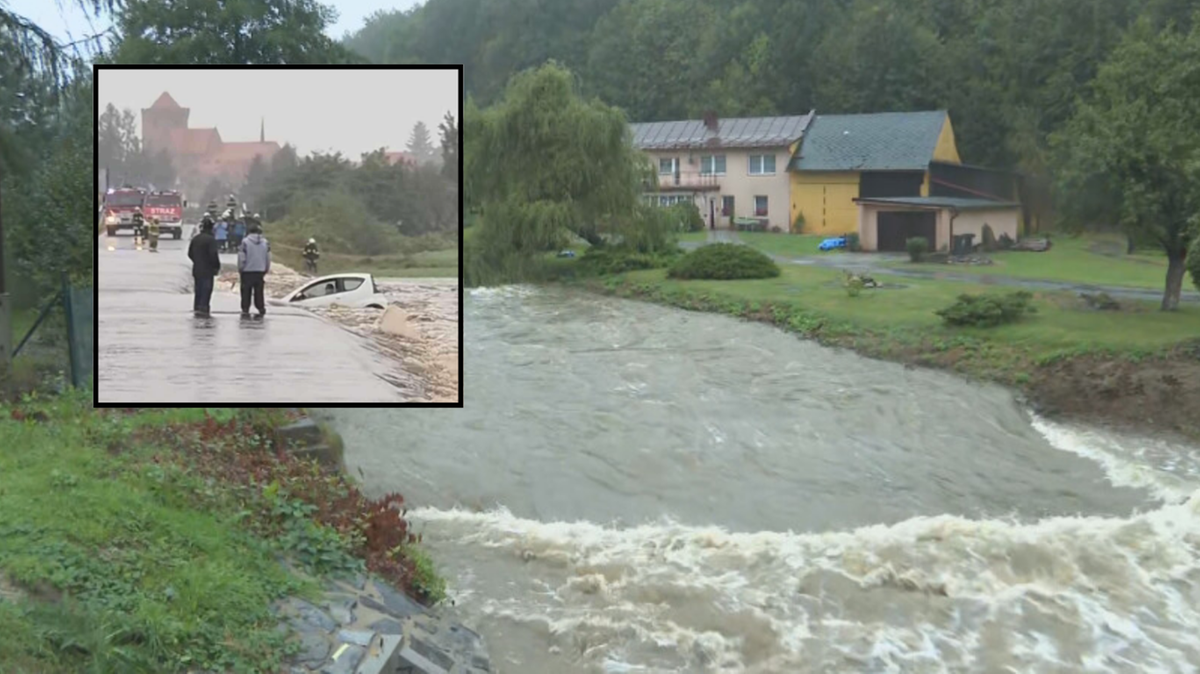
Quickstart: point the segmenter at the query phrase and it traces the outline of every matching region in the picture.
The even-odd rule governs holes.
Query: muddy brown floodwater
[[[346,462],[372,492],[401,491],[408,499],[410,518],[450,583],[460,616],[485,634],[496,670],[505,674],[593,672],[1195,672],[1200,664],[1200,448],[1049,421],[1027,412],[1005,389],[820,347],[761,324],[558,289],[505,288],[469,291],[464,309],[471,400],[462,410],[324,409],[346,440]]]

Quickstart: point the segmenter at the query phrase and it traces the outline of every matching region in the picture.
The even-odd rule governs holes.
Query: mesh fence
[[[92,287],[74,287],[69,285],[64,287],[64,308],[66,313],[72,384],[78,387],[90,384],[93,376],[94,348],[94,293]]]

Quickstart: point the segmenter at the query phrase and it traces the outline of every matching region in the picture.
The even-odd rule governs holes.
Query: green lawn
[[[1053,237],[1053,248],[1043,253],[1017,252],[1000,252],[989,254],[996,264],[988,266],[925,264],[914,265],[908,262],[891,263],[892,265],[939,271],[951,269],[956,272],[984,275],[1003,276],[1089,284],[1158,289],[1164,288],[1167,263],[1165,255],[1147,250],[1129,256],[1124,254],[1124,241],[1115,237],[1100,235],[1088,235],[1076,237],[1059,236]],[[1110,252],[1109,256],[1101,253],[1100,249]]]
[[[267,545],[237,527],[232,513],[208,512],[189,506],[179,485],[203,488],[167,464],[154,461],[150,448],[125,454],[134,424],[172,418],[203,418],[204,410],[176,410],[142,413],[137,419],[102,415],[91,411],[88,391],[38,405],[39,421],[14,421],[9,410],[0,405],[0,476],[0,586],[25,586],[34,598],[0,604],[0,667],[4,672],[58,674],[81,672],[154,672],[190,670],[259,671],[277,668],[284,644],[268,609],[270,601],[302,589],[313,590],[284,571]]]
[[[835,255],[844,254],[844,250],[837,249],[827,252],[818,251],[818,245],[824,240],[831,237],[824,235],[788,234],[778,233],[739,233],[738,237],[744,242],[769,254],[790,257],[801,257],[819,255]]]
[[[1035,304],[1039,312],[1018,323],[989,330],[947,328],[933,312],[952,303],[960,293],[998,292],[995,287],[948,281],[899,279],[893,282],[904,288],[864,290],[858,298],[850,298],[841,286],[843,272],[820,267],[784,265],[781,276],[775,279],[734,281],[679,281],[667,279],[664,270],[636,271],[625,276],[629,283],[647,283],[669,292],[686,292],[762,304],[786,303],[840,322],[877,331],[904,329],[946,337],[964,334],[1043,352],[1080,348],[1137,350],[1161,348],[1200,335],[1200,307],[1190,304],[1175,313],[1157,312],[1155,303],[1126,303],[1124,312],[1103,312],[1086,309],[1071,293],[1035,293]]]

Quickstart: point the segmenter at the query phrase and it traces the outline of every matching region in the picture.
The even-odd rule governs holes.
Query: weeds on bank
[[[256,431],[245,419],[236,417],[225,420],[209,415],[203,421],[147,427],[142,439],[151,445],[167,447],[185,458],[175,465],[182,477],[180,493],[189,493],[198,507],[236,507],[237,518],[254,533],[277,542],[315,573],[341,575],[368,570],[409,591],[422,601],[435,604],[445,595],[428,591],[437,585],[428,582],[416,583],[417,563],[412,559],[419,537],[409,533],[402,496],[394,492],[373,500],[365,497],[351,480],[310,460],[298,459],[277,444],[273,434]],[[227,486],[217,497],[235,502],[213,502],[208,493],[193,486],[213,483]]]
[[[0,670],[16,674],[117,673],[208,671],[256,673],[276,672],[289,647],[269,608],[274,600],[290,595],[313,596],[317,586],[278,563],[287,556],[314,573],[337,576],[369,569],[431,603],[444,597],[444,584],[408,532],[399,494],[368,500],[344,477],[293,457],[276,446],[273,429],[288,418],[280,410],[90,410],[90,391],[71,391],[59,397],[25,396],[18,405],[0,406],[0,596]]]
[[[107,453],[96,438],[116,439],[121,425],[127,441],[134,427],[90,410],[90,391],[74,391],[56,398],[27,397],[16,407],[0,407],[0,476],[0,576],[21,592],[0,603],[0,660],[6,672],[86,672],[98,674],[203,670],[268,673],[278,667],[286,648],[268,608],[273,599],[305,591],[305,586],[276,563],[270,547],[232,524],[227,516],[179,506],[163,489],[157,467]]]

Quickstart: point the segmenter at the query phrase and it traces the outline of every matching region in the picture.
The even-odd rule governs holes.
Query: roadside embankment
[[[932,311],[950,304],[959,293],[992,292],[996,289],[959,283],[914,281],[893,288],[864,291],[860,297],[848,297],[838,271],[786,266],[778,279],[733,281],[669,281],[661,269],[583,280],[580,285],[593,291],[693,310],[722,313],[745,319],[766,322],[828,346],[847,348],[865,356],[952,371],[1008,385],[1020,392],[1040,413],[1103,425],[1200,438],[1200,338],[1200,313],[1193,306],[1171,314],[1131,303],[1120,312],[1091,311],[1069,293],[1035,293],[1038,312],[1019,323],[990,329],[945,327]]]
[[[89,391],[0,406],[0,661],[13,674],[184,672],[342,672],[349,674],[443,671],[441,663],[462,663],[465,672],[487,669],[481,639],[426,606],[444,598],[444,586],[403,517],[404,500],[398,493],[369,499],[341,472],[340,438],[293,410],[169,409],[92,410]]]

